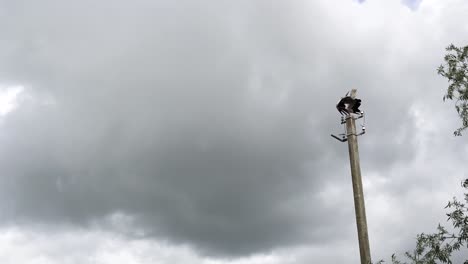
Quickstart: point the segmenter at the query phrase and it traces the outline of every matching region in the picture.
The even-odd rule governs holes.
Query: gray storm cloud
[[[49,7],[40,5],[34,12],[19,5],[10,7],[12,28],[7,31],[14,36],[13,51],[5,55],[7,72],[6,76],[26,86],[26,93],[32,97],[5,120],[1,163],[4,171],[5,216],[42,222],[68,222],[83,223],[120,211],[138,218],[150,234],[166,237],[177,242],[188,242],[209,252],[244,253],[277,246],[278,240],[294,244],[313,235],[304,231],[307,224],[325,225],[324,217],[311,217],[294,208],[294,196],[316,189],[315,182],[323,176],[319,173],[309,174],[311,168],[319,168],[321,146],[308,143],[307,126],[308,108],[301,96],[310,92],[297,89],[292,55],[284,58],[275,58],[278,51],[261,49],[272,37],[284,42],[275,45],[291,45],[272,30],[275,15],[279,14],[279,6],[273,6],[258,25],[245,12],[252,12],[253,4],[239,5],[232,11],[222,4],[196,5],[188,3],[181,5],[141,2],[130,8],[121,2],[111,7],[89,3],[71,7],[59,4],[55,12]],[[53,104],[42,104],[40,98],[46,95],[53,98]],[[323,215],[325,210],[317,207],[316,213]],[[279,20],[291,20],[292,13]],[[256,38],[257,29],[265,33]],[[303,183],[310,178],[310,186]],[[292,67],[274,65],[286,64]]]
[[[349,89],[358,88],[369,117],[376,125],[361,147],[371,170],[390,168],[395,164],[413,159],[416,147],[411,129],[416,121],[408,113],[419,89],[407,89],[417,74],[435,73],[432,63],[408,61],[406,66],[395,68],[395,57],[410,52],[393,48],[406,40],[407,33],[399,30],[389,37],[377,28],[365,24],[335,26],[338,18],[326,16],[326,4],[313,6],[305,1],[292,3],[207,1],[189,2],[115,1],[111,3],[88,1],[70,3],[50,1],[31,3],[17,1],[2,4],[1,25],[0,82],[25,86],[19,108],[4,118],[0,136],[1,198],[2,219],[5,224],[18,221],[85,225],[117,212],[132,216],[147,235],[167,239],[175,243],[187,243],[207,254],[224,255],[240,255],[304,243],[322,243],[348,230],[337,215],[349,214],[328,206],[320,200],[319,194],[325,183],[348,184],[346,149],[328,136],[337,129],[338,114],[334,108],[337,100]],[[380,139],[396,131],[403,136],[381,143]],[[389,109],[396,111],[402,116],[387,115]],[[376,38],[365,38],[369,31],[375,33]],[[423,35],[421,42],[432,37]]]

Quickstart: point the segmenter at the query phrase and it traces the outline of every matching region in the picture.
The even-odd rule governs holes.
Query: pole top
[[[354,99],[356,97],[357,89],[352,89],[350,95],[350,97]]]

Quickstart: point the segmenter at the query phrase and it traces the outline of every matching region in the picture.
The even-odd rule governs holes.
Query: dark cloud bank
[[[329,137],[330,132],[339,131],[338,114],[334,109],[337,99],[353,87],[380,87],[358,90],[364,99],[364,109],[372,110],[368,117],[376,123],[390,106],[406,114],[415,92],[408,90],[405,96],[388,88],[400,85],[403,81],[379,83],[374,80],[388,78],[385,67],[377,67],[374,58],[383,51],[370,48],[379,45],[385,49],[386,39],[360,40],[347,35],[346,26],[335,28],[333,35],[325,28],[331,23],[318,4],[311,14],[305,12],[306,1],[293,3],[208,1],[192,2],[114,1],[110,3],[87,1],[69,3],[50,1],[35,3],[17,1],[2,4],[1,24],[0,81],[6,84],[19,84],[25,87],[18,109],[4,118],[0,136],[0,179],[2,222],[8,224],[19,222],[88,224],[118,211],[136,218],[135,224],[145,229],[147,235],[191,245],[205,253],[219,255],[241,255],[305,243],[322,243],[354,228],[343,227],[343,211],[348,209],[327,207],[317,195],[326,182],[349,186],[346,148]],[[381,121],[362,144],[370,170],[385,169],[414,156],[413,136],[408,129],[415,121],[403,114],[397,126]],[[397,144],[390,141],[377,152],[372,146],[391,131],[399,131],[406,136]],[[401,117],[385,116],[387,122]],[[391,102],[384,97],[391,95],[396,99]],[[404,67],[399,74],[405,78]],[[385,66],[386,58],[378,63]]]

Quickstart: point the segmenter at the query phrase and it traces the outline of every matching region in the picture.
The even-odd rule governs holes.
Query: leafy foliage
[[[449,85],[446,93],[443,97],[444,102],[446,99],[455,100],[455,108],[462,121],[462,126],[453,132],[455,136],[461,136],[461,132],[467,128],[468,128],[468,46],[462,47],[457,47],[452,44],[445,49],[449,52],[444,56],[445,65],[440,65],[437,71],[438,74],[448,79]]]

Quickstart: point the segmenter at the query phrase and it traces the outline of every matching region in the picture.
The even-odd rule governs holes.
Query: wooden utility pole
[[[354,199],[356,219],[360,252],[361,264],[371,264],[371,259],[367,225],[363,190],[360,166],[358,148],[355,120],[350,113],[346,121],[347,134],[351,171]],[[350,97],[355,98],[356,94],[356,89],[352,89]]]

